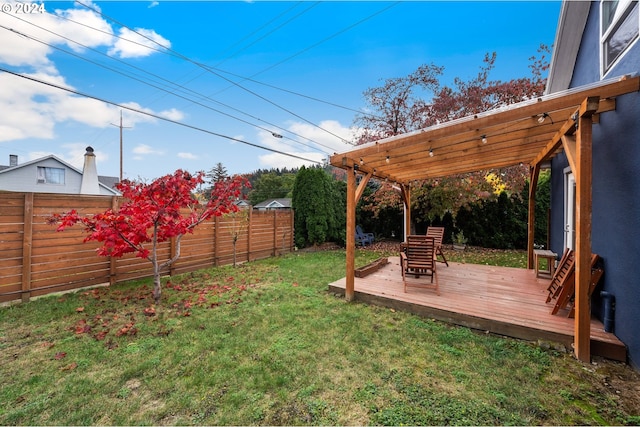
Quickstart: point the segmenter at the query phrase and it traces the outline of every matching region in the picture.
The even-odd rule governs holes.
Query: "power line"
[[[242,76],[216,67],[221,63],[212,67],[192,61],[187,58],[188,61],[203,68],[206,72],[210,72],[209,68],[213,70],[240,78],[243,81],[248,81],[301,97],[329,105],[349,111],[368,116],[377,119],[382,119],[382,117],[363,111],[341,105],[328,101],[313,97],[294,91],[282,88],[262,82],[256,80],[250,77]],[[144,37],[162,47],[162,49],[158,49],[121,36],[119,36],[74,20],[67,17],[58,15],[57,17],[77,24],[93,30],[149,49],[159,53],[173,56],[182,59],[181,55],[138,33],[140,36]],[[347,31],[360,24],[400,3],[401,2],[397,2],[392,5],[385,8],[332,35],[313,45],[304,49],[304,50],[293,55],[275,65],[254,74],[254,76],[260,74],[297,56],[342,33]],[[113,21],[125,27],[129,28],[115,20]],[[203,73],[188,81],[191,81],[203,74]],[[106,15],[102,15],[107,18],[112,19]],[[84,6],[80,1],[79,3]],[[101,13],[97,11],[95,13]],[[222,104],[230,108],[229,106]]]
[[[119,104],[109,100],[64,87],[29,76],[25,75],[0,67],[0,71],[28,80],[45,85],[80,96],[99,101],[108,104],[144,115],[205,133],[241,143],[246,145],[272,152],[301,160],[310,162],[322,165],[324,163],[315,160],[309,159],[303,157],[273,149],[226,135],[215,132],[202,128],[184,123],[131,107]]]
[[[239,53],[247,49],[267,37],[294,20],[306,13],[310,10],[317,6],[321,2],[315,2],[314,4],[299,13],[286,21],[267,33],[232,54],[216,64],[214,68],[220,65],[229,59],[235,56]],[[303,2],[300,2],[295,5],[268,22],[256,30],[233,45],[234,46],[238,44],[251,36],[267,26],[281,16],[283,16],[288,12]]]
[[[211,68],[205,65],[193,60],[186,56],[168,47],[162,45],[151,38],[131,28],[115,19],[88,5],[79,0],[75,1],[82,6],[108,19],[137,34],[141,37],[179,56],[180,58],[208,71],[213,74],[235,86],[294,116],[315,127],[335,137],[348,144],[354,145],[354,143],[345,139],[338,135],[330,131],[319,126],[305,118],[253,91],[232,80],[225,77],[215,71]]]
[[[100,67],[111,71],[154,88],[216,112],[267,132],[273,133],[273,130],[265,128],[214,108],[161,87],[138,78],[89,59],[46,42],[40,40],[34,37],[4,26],[0,24],[0,27],[34,41],[45,45],[64,53]],[[307,140],[313,143],[331,150],[332,148],[274,124],[266,121],[211,98],[198,93],[181,85],[176,84],[167,79],[121,60],[107,55],[90,47],[55,32],[13,15],[20,20],[70,42],[128,66],[162,80],[202,98],[209,100],[246,115],[252,118],[263,122],[283,131]],[[302,142],[286,137],[286,139],[309,148],[328,154],[325,152]]]

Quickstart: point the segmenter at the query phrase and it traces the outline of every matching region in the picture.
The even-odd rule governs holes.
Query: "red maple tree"
[[[204,172],[193,175],[181,169],[173,173],[159,178],[150,183],[146,183],[124,180],[116,185],[125,200],[116,210],[112,209],[90,216],[80,216],[76,209],[64,214],[53,214],[49,223],[59,224],[57,230],[61,231],[80,222],[88,234],[84,241],[97,241],[103,244],[97,250],[98,255],[120,257],[127,253],[135,253],[137,257],[147,259],[152,263],[154,282],[153,297],[157,305],[161,299],[161,287],[160,272],[176,261],[180,256],[180,243],[183,235],[193,232],[194,228],[211,217],[238,211],[238,207],[234,203],[241,195],[243,186],[249,185],[245,178],[237,176],[216,182],[212,188],[210,201],[203,203],[193,195],[196,187],[204,182]],[[158,244],[175,237],[176,249],[175,256],[161,263],[157,255]]]

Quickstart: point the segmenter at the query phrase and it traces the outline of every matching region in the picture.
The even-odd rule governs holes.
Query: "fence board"
[[[27,301],[30,297],[101,284],[106,284],[147,278],[152,276],[151,263],[132,254],[119,258],[101,257],[95,253],[100,244],[94,242],[83,243],[86,234],[79,225],[60,232],[46,220],[53,214],[67,212],[75,208],[80,214],[94,214],[119,205],[121,198],[117,197],[68,195],[56,194],[0,192],[0,302],[19,300]],[[166,273],[179,274],[209,267],[234,263],[234,253],[237,263],[291,252],[293,248],[293,210],[280,211],[251,211],[248,216],[248,223],[243,224],[233,217],[216,217],[204,223],[182,238],[180,257]],[[171,242],[163,242],[158,249],[158,257],[161,263],[169,259],[176,249]],[[236,233],[238,237],[234,249],[233,238]]]

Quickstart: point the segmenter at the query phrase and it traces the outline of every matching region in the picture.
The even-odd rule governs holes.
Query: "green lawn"
[[[89,424],[146,425],[320,425],[372,424],[377,425],[512,425],[639,424],[638,411],[611,386],[613,375],[624,375],[637,379],[630,368],[610,362],[584,365],[568,355],[542,349],[530,343],[483,334],[393,310],[347,302],[326,292],[328,283],[344,276],[344,250],[292,254],[233,267],[216,268],[172,278],[165,286],[162,306],[153,307],[150,281],[48,297],[0,309],[0,425],[85,425]],[[357,250],[358,267],[382,255],[379,251]]]

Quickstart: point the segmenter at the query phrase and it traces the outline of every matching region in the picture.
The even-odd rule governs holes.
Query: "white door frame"
[[[564,169],[564,243],[564,247],[573,250],[575,249],[575,219],[576,197],[576,185],[575,178],[571,169],[568,167]]]

